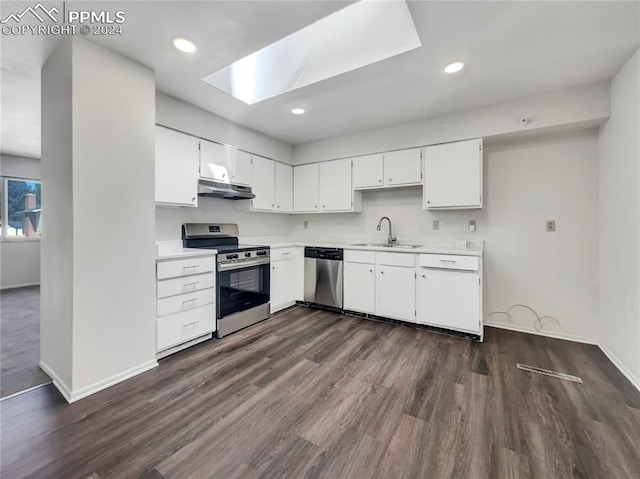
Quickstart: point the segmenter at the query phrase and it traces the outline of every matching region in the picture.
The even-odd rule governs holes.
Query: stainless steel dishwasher
[[[320,306],[343,310],[343,250],[338,248],[305,247],[304,272],[304,301]]]

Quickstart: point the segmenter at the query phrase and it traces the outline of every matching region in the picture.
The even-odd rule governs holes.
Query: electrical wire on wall
[[[522,304],[514,304],[505,311],[497,311],[486,313],[483,316],[506,315],[509,322],[514,323],[514,318],[512,312],[515,308],[523,308],[532,312],[535,316],[533,323],[533,328],[538,332],[559,333],[561,329],[560,321],[555,318],[548,315],[539,315],[532,307]],[[556,328],[555,330],[548,330],[546,329],[550,324],[555,324]]]

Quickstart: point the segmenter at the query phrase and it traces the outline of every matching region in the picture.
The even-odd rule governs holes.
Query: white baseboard
[[[616,367],[632,384],[640,392],[640,380],[634,376],[622,362],[618,360],[616,356],[603,345],[600,344],[599,347],[607,357]]]
[[[53,371],[54,370],[41,360],[40,360],[38,364],[41,369],[48,375],[52,378],[52,381],[54,385],[60,392],[67,402],[71,402],[70,400],[71,394],[70,389],[65,382],[61,380],[57,374]]]
[[[40,286],[40,282],[36,282],[34,283],[30,283],[14,285],[2,286],[0,290],[6,290],[35,286]]]
[[[130,369],[122,372],[90,385],[71,392],[68,402],[72,403],[123,381],[154,368],[158,366],[158,362],[156,360],[152,360]]]
[[[532,327],[523,326],[512,323],[494,322],[485,321],[483,325],[497,328],[526,333],[553,338],[577,342],[587,344],[600,346],[599,345],[598,341],[594,339],[571,335],[564,333],[558,333],[542,331],[539,331]]]
[[[152,360],[130,369],[117,374],[110,377],[74,391],[69,388],[55,373],[51,368],[41,361],[39,363],[40,367],[52,378],[53,383],[67,401],[68,403],[72,403],[137,375],[154,368],[158,366],[157,360]]]

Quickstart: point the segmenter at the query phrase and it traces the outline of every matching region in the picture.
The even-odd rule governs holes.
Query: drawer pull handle
[[[290,255],[290,252],[285,252],[281,253],[283,255],[281,256]]]
[[[458,262],[455,260],[448,260],[440,259],[440,262],[445,263],[454,264]]]
[[[373,269],[370,269],[369,272],[372,273],[373,273]]]
[[[188,287],[196,288],[199,283],[200,282],[193,282],[191,283],[187,283],[183,285],[183,288],[190,288]]]
[[[183,328],[189,327],[190,326],[194,326],[201,321],[194,321],[194,322],[183,324]]]
[[[195,304],[195,303],[197,300],[197,298],[193,298],[188,300],[182,301],[182,304],[183,306],[189,303]]]
[[[189,269],[195,270],[197,268],[201,266],[199,265],[193,265],[189,266],[185,266],[183,267],[183,271],[185,271]]]
[[[425,276],[423,273],[422,278],[426,278],[426,274]]]

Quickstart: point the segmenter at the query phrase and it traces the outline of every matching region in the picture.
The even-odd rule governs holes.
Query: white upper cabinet
[[[290,166],[279,162],[275,162],[275,212],[289,213],[293,211],[293,168]]]
[[[383,154],[375,154],[352,158],[353,166],[353,189],[379,188],[384,186]]]
[[[362,211],[361,192],[354,193],[352,182],[352,168],[350,159],[342,159],[297,166],[293,167],[294,212],[345,212]]]
[[[482,208],[482,171],[483,167],[482,152],[482,139],[475,139],[466,141],[437,145],[425,148],[424,163],[424,173],[423,208],[428,209],[451,209]]]
[[[242,185],[249,186],[251,181],[251,163],[252,155],[237,149],[204,140],[202,139],[200,147],[200,174],[201,178],[228,183],[232,183]]]
[[[402,150],[389,152],[384,154],[384,186],[401,186],[422,185],[422,150],[418,148],[414,149]]]
[[[293,189],[294,212],[315,212],[319,211],[319,181],[318,179],[319,167],[318,163],[295,166],[293,172],[294,184]]]
[[[256,210],[269,211],[273,211],[275,207],[275,162],[265,158],[254,156],[252,167],[252,191],[255,196],[251,201],[251,209]]]
[[[228,183],[230,183],[230,177],[228,167],[228,150],[226,146],[204,140],[200,140],[200,178]]]
[[[343,159],[323,162],[319,164],[319,199],[321,211],[351,211],[353,207],[353,196],[351,159]]]
[[[158,126],[156,130],[155,186],[155,200],[157,204],[198,207],[198,192],[199,142],[197,138]]]
[[[252,174],[252,155],[246,152],[232,148],[227,147],[228,149],[228,162],[227,166],[229,171],[231,183],[247,186],[251,186]]]

